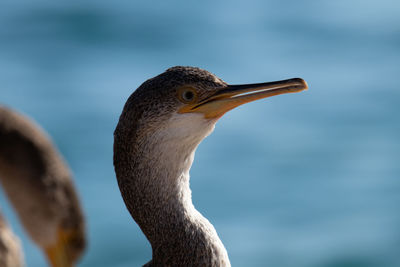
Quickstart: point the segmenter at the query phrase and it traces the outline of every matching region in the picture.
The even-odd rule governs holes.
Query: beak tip
[[[296,78],[292,79],[293,82],[298,84],[299,87],[303,90],[308,90],[309,88],[307,82],[301,78]]]
[[[309,89],[308,84],[305,80],[301,80],[303,81],[304,90],[308,90]]]

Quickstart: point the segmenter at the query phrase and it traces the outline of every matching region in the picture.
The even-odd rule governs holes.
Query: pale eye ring
[[[194,88],[186,87],[182,88],[178,91],[178,97],[180,101],[187,104],[188,103],[193,103],[197,98],[197,94]]]

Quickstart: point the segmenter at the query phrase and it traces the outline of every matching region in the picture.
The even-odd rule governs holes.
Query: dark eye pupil
[[[193,99],[194,95],[195,94],[191,91],[185,91],[183,95],[183,97],[185,100],[189,100],[188,101]]]

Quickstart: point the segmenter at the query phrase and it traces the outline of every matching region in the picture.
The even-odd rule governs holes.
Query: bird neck
[[[116,140],[114,163],[120,188],[126,205],[132,216],[138,224],[152,245],[153,258],[149,265],[162,266],[192,266],[197,263],[202,266],[230,266],[227,253],[212,224],[197,211],[192,204],[191,191],[189,187],[189,171],[193,161],[195,150],[200,141],[192,140],[183,140],[177,143],[165,136],[161,139],[154,135],[149,139],[139,145],[135,141],[131,144],[134,149],[130,151],[119,146],[117,133]]]

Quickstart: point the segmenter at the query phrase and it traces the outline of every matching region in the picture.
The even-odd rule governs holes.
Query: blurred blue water
[[[79,266],[139,266],[151,258],[150,246],[125,209],[116,182],[112,164],[112,134],[123,105],[129,94],[145,80],[174,65],[192,65],[208,69],[230,83],[260,82],[301,76],[309,82],[310,90],[303,93],[276,97],[246,105],[231,112],[221,119],[212,135],[199,146],[191,173],[194,205],[214,224],[229,253],[233,266],[331,267],[380,266],[400,266],[400,139],[398,74],[400,70],[400,1],[238,1],[205,1],[193,3],[177,1],[156,2],[112,1],[58,2],[41,0],[34,2],[26,1],[3,1],[0,11],[0,102],[28,114],[42,125],[51,135],[73,170],[88,220],[89,247]],[[45,262],[39,250],[28,240],[2,194],[0,202],[15,230],[22,239],[28,266],[44,266]]]

